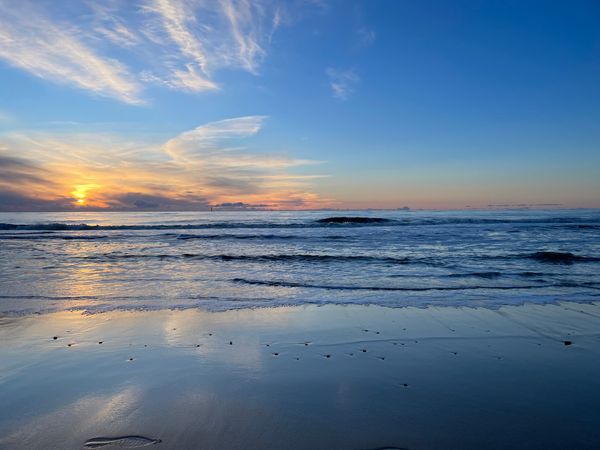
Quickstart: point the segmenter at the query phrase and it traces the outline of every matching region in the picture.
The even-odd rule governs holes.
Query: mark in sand
[[[126,448],[135,448],[148,446],[161,443],[162,439],[154,439],[141,436],[131,435],[133,436],[109,437],[104,437],[92,438],[85,442],[84,448],[97,448],[105,446],[114,446]]]

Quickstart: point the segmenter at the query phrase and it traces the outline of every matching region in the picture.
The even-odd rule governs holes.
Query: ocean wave
[[[114,239],[117,236],[99,235],[75,235],[53,234],[40,234],[28,233],[10,234],[6,234],[0,233],[0,240],[98,240],[112,238]]]
[[[462,273],[458,273],[446,275],[446,277],[451,278],[464,278],[471,277],[489,279],[495,279],[500,277],[503,273],[496,271],[490,271],[486,272],[478,272]]]
[[[316,220],[316,223],[325,224],[371,224],[386,223],[395,222],[395,220],[384,218],[372,217],[350,216],[336,216],[332,217],[324,218]]]
[[[393,257],[380,257],[364,255],[341,255],[319,254],[272,254],[258,255],[204,254],[191,253],[175,254],[153,254],[135,253],[137,254],[108,253],[108,254],[84,256],[80,259],[94,260],[111,259],[109,260],[132,259],[176,259],[199,260],[212,260],[240,262],[319,262],[323,263],[344,262],[379,263],[392,264],[407,264],[415,261],[409,258]]]
[[[312,236],[290,235],[264,234],[214,234],[210,235],[192,234],[169,234],[174,236],[179,240],[218,240],[222,239],[225,240],[229,239],[250,240],[258,239],[271,240],[287,240],[308,239],[312,240],[317,239],[342,240],[350,238],[349,236],[333,235],[329,236],[325,235],[317,237]]]
[[[82,223],[78,224],[72,223],[0,223],[0,231],[24,230],[29,231],[68,231],[105,230],[175,230],[230,229],[238,228],[245,229],[270,228],[285,229],[329,227],[333,224],[337,227],[380,226],[394,227],[398,226],[475,225],[497,224],[532,225],[562,225],[575,226],[579,229],[593,229],[600,228],[600,218],[562,217],[532,218],[484,218],[464,217],[412,218],[390,219],[371,217],[350,217],[342,216],[299,222],[220,222],[192,223],[126,224],[99,225]]]
[[[304,283],[276,280],[260,280],[240,278],[235,278],[230,281],[235,283],[274,287],[302,288],[330,290],[349,290],[372,291],[391,291],[414,292],[439,291],[455,291],[478,290],[522,290],[552,288],[558,287],[569,288],[575,287],[582,288],[595,289],[594,286],[587,285],[583,286],[575,283],[566,282],[562,283],[531,285],[499,285],[493,286],[479,285],[457,286],[426,286],[421,287],[417,286],[413,287],[367,286],[338,285],[318,284]]]

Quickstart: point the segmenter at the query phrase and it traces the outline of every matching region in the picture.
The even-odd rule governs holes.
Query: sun
[[[85,206],[87,203],[87,194],[90,189],[98,187],[97,185],[85,184],[87,185],[78,185],[74,186],[74,190],[71,193],[75,201],[75,206]]]

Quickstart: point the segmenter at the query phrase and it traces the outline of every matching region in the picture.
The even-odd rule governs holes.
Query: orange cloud
[[[293,172],[296,167],[318,164],[314,161],[296,159],[285,154],[270,154],[250,151],[241,143],[261,131],[265,116],[249,116],[208,123],[169,139],[162,143],[116,135],[78,133],[66,135],[42,133],[16,133],[0,136],[0,157],[12,164],[5,164],[0,185],[0,209],[15,209],[15,205],[36,210],[47,208],[52,209],[108,209],[117,210],[140,209],[208,209],[211,205],[236,203],[252,207],[279,209],[312,208],[327,206],[331,202],[311,192],[310,185],[322,175],[301,175]]]

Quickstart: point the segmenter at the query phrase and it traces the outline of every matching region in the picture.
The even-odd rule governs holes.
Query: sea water
[[[260,211],[214,212],[135,212],[0,213],[0,313],[14,315],[76,309],[92,312],[120,309],[200,308],[213,311],[232,309],[313,304],[374,304],[391,307],[465,306],[497,308],[501,305],[566,301],[588,302],[600,300],[600,210],[571,210],[449,211],[333,211],[275,212]]]

